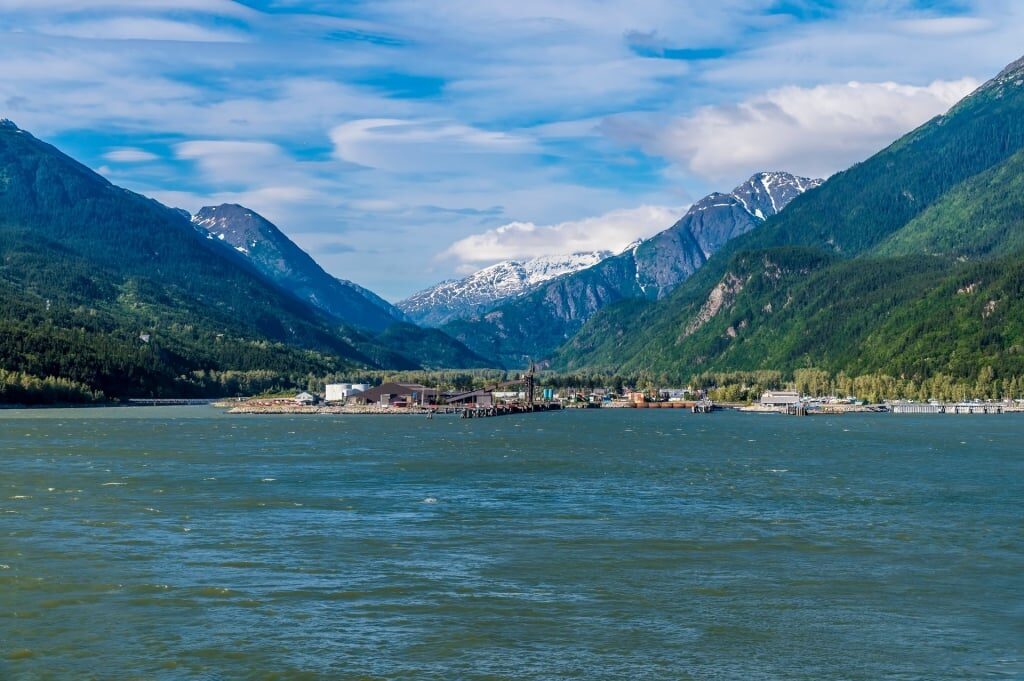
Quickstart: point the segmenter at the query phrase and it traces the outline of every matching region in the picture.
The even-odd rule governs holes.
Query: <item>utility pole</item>
[[[531,361],[529,369],[524,378],[524,380],[526,391],[527,404],[531,405],[534,403],[535,395],[535,365]]]

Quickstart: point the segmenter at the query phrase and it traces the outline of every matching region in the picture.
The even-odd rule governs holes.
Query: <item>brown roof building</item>
[[[384,384],[349,397],[348,399],[357,404],[378,404],[384,406],[430,404],[437,401],[438,391],[418,384],[408,383],[384,383]]]

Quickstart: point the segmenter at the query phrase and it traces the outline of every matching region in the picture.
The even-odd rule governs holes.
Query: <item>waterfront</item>
[[[681,410],[578,410],[483,420],[314,416],[227,416],[207,407],[23,411],[0,412],[0,679],[374,678],[959,679],[1024,677],[1023,417],[945,419],[856,415],[802,419],[725,412],[697,416]]]

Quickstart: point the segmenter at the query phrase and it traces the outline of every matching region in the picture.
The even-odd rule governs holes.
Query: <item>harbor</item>
[[[526,373],[514,379],[475,389],[447,390],[411,382],[384,382],[374,386],[356,383],[327,384],[321,393],[301,392],[293,396],[260,397],[217,402],[213,405],[225,409],[231,414],[387,415],[454,416],[467,419],[579,409],[626,409],[687,411],[694,414],[709,414],[726,409],[752,413],[798,416],[836,416],[852,414],[933,415],[998,415],[1024,412],[1024,400],[961,400],[956,402],[895,400],[867,401],[849,397],[807,395],[797,390],[768,390],[753,402],[718,401],[699,389],[624,390],[617,392],[607,388],[592,388],[587,392],[538,386],[532,373]],[[136,403],[170,404],[187,402],[166,400],[137,400]]]
[[[909,402],[893,402],[888,405],[890,410],[894,414],[941,414],[964,415],[987,415],[1017,413],[1024,413],[1024,405],[1014,401],[1004,402],[961,402],[951,403],[929,402],[925,403]]]
[[[559,411],[564,408],[557,402],[541,402],[530,404],[515,403],[494,405],[485,407],[473,405],[464,406],[420,405],[397,407],[374,405],[333,405],[329,404],[309,405],[301,405],[285,400],[252,400],[236,404],[218,403],[214,406],[227,407],[228,414],[297,415],[379,415],[432,417],[439,415],[446,415],[461,418],[485,418],[508,415]]]

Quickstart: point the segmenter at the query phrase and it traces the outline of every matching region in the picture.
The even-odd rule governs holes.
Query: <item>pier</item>
[[[641,409],[685,409],[695,413],[705,414],[722,409],[722,407],[710,400],[700,400],[698,401],[678,401],[656,402],[642,402],[630,403],[624,406]]]
[[[475,407],[469,406],[455,410],[461,412],[461,418],[483,418],[507,415],[532,413],[550,411],[558,411],[562,409],[561,403],[555,402],[528,403],[515,403],[503,404],[487,407]]]
[[[178,399],[133,398],[127,400],[128,406],[175,406],[198,405],[207,405],[219,401],[216,399],[188,399],[184,398]]]
[[[897,402],[890,405],[892,413],[897,414],[952,414],[956,415],[993,414],[1015,413],[1020,412],[1020,408],[1015,405],[1010,405],[999,403],[966,402],[952,403],[941,403],[933,402],[927,403]]]
[[[837,403],[801,402],[778,408],[781,413],[794,416],[839,415],[861,413],[887,413],[891,410],[887,404],[874,404],[856,405]]]

